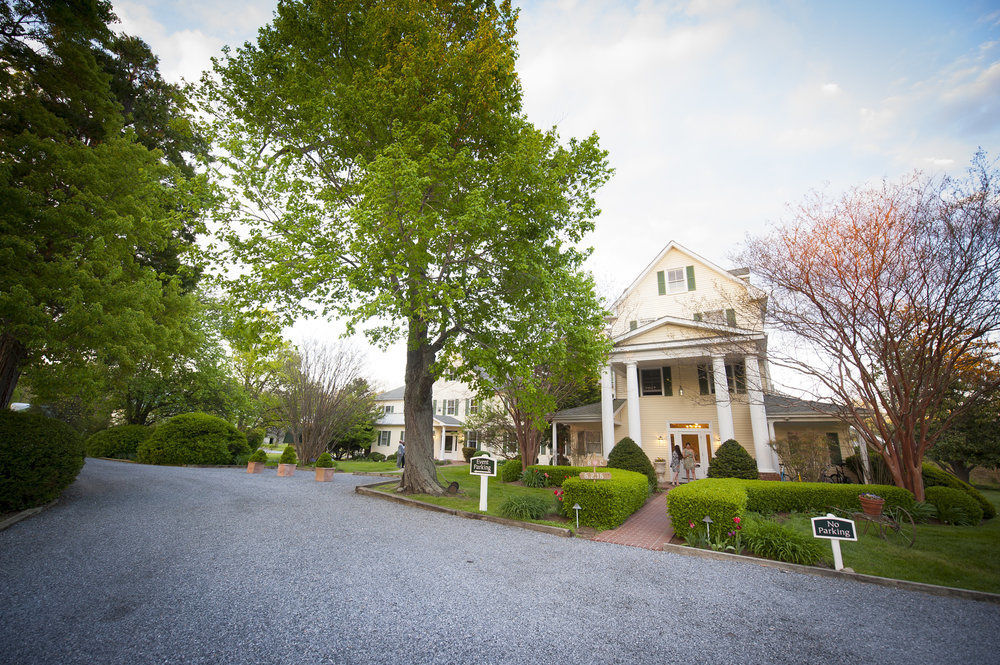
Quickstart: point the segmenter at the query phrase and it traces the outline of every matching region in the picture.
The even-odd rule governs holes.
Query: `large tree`
[[[183,167],[179,149],[195,145],[183,139],[186,118],[178,97],[151,99],[151,87],[178,94],[180,90],[164,85],[155,70],[156,60],[141,41],[115,36],[107,25],[115,20],[109,1],[97,0],[8,0],[0,4],[0,198],[4,203],[0,211],[0,407],[7,406],[22,370],[95,361],[126,366],[167,340],[178,342],[177,327],[192,307],[189,291],[198,275],[188,258],[201,200],[190,167]]]
[[[410,0],[282,0],[271,24],[261,29],[257,41],[225,54],[205,82],[203,97],[214,118],[214,136],[222,149],[218,171],[231,190],[227,255],[252,266],[239,277],[246,296],[293,315],[308,310],[344,316],[351,328],[376,318],[366,332],[378,343],[406,340],[405,403],[407,462],[401,486],[402,491],[441,494],[432,459],[432,388],[442,357],[460,357],[478,333],[501,324],[510,313],[532,310],[544,320],[549,303],[532,301],[522,287],[578,270],[585,254],[575,249],[597,214],[593,193],[610,175],[596,136],[562,145],[555,130],[539,131],[523,115],[516,71],[515,12],[508,3]]]
[[[981,398],[998,388],[1000,377],[994,376],[958,396],[949,390],[965,375],[970,364],[980,360],[1000,331],[1000,196],[996,170],[978,153],[967,178],[957,179],[911,176],[899,182],[857,188],[832,201],[818,195],[795,210],[792,219],[764,236],[749,240],[740,258],[768,287],[768,323],[786,335],[768,351],[771,362],[794,369],[813,380],[822,395],[836,397],[841,418],[854,427],[869,446],[880,453],[897,484],[923,499],[922,459],[932,445]],[[945,418],[936,418],[949,396],[954,400]]]

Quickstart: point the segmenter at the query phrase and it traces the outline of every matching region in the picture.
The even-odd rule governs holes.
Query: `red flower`
[[[733,518],[733,521],[738,524],[741,522],[741,521],[740,517],[737,516]]]
[[[689,525],[690,528],[695,528],[695,524],[692,522],[690,522]]]

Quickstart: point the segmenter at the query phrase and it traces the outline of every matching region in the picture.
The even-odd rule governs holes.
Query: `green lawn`
[[[360,472],[394,472],[398,470],[394,461],[381,462],[376,462],[364,460],[344,460],[334,462],[335,467],[338,471],[350,473],[357,471]],[[280,453],[267,453],[268,459],[266,466],[277,466],[280,457]],[[311,466],[304,464],[300,461],[299,466]]]
[[[860,573],[940,585],[1000,593],[1000,556],[996,553],[1000,547],[1000,516],[974,527],[964,527],[930,524],[917,524],[914,546],[910,548],[893,545],[872,534],[860,534],[857,542],[842,541],[844,565]],[[811,535],[809,516],[794,515],[787,521],[791,525]],[[1000,491],[985,490],[983,494],[1000,509]]]
[[[446,485],[452,482],[458,482],[463,495],[438,497],[429,495],[406,495],[411,498],[433,504],[471,512],[479,512],[480,486],[480,477],[471,475],[467,465],[455,465],[438,468],[438,480]],[[557,511],[557,502],[553,493],[554,488],[530,488],[504,483],[496,477],[490,477],[488,483],[488,507],[486,514],[502,517],[497,510],[506,498],[516,495],[532,494],[544,497],[552,503],[552,514]],[[528,520],[535,523],[546,524],[567,528],[573,525],[554,519],[549,520]],[[396,483],[389,483],[376,489],[390,492],[395,488]]]

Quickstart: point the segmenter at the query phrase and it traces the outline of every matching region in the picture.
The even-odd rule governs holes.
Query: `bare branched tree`
[[[935,419],[949,390],[968,370],[968,365],[991,355],[1000,329],[1000,198],[996,168],[979,152],[966,179],[930,178],[916,174],[896,183],[854,189],[835,201],[817,195],[795,210],[791,219],[765,236],[749,239],[739,258],[762,281],[768,292],[768,325],[787,334],[790,344],[772,344],[770,362],[792,369],[814,381],[822,393],[839,401],[839,416],[857,430],[863,440],[881,454],[896,483],[923,499],[922,460],[929,447],[975,402],[1000,387],[996,376],[966,392],[945,418]]]
[[[286,364],[283,397],[286,414],[297,448],[299,458],[305,461],[316,459],[330,443],[355,425],[360,417],[372,412],[374,395],[367,382],[362,376],[363,353],[345,344],[326,346],[311,341],[297,351]]]

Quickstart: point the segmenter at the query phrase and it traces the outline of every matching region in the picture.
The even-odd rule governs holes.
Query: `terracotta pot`
[[[261,473],[266,465],[260,462],[248,462],[247,469],[247,473],[253,474],[254,473]]]
[[[295,464],[284,464],[278,463],[278,469],[277,474],[280,478],[282,476],[289,477],[293,475],[297,465]]]
[[[863,512],[867,515],[874,516],[878,516],[882,514],[884,503],[884,499],[870,499],[858,496]]]
[[[324,468],[317,467],[315,470],[315,480],[318,482],[328,482],[333,480],[335,469],[333,468]]]

